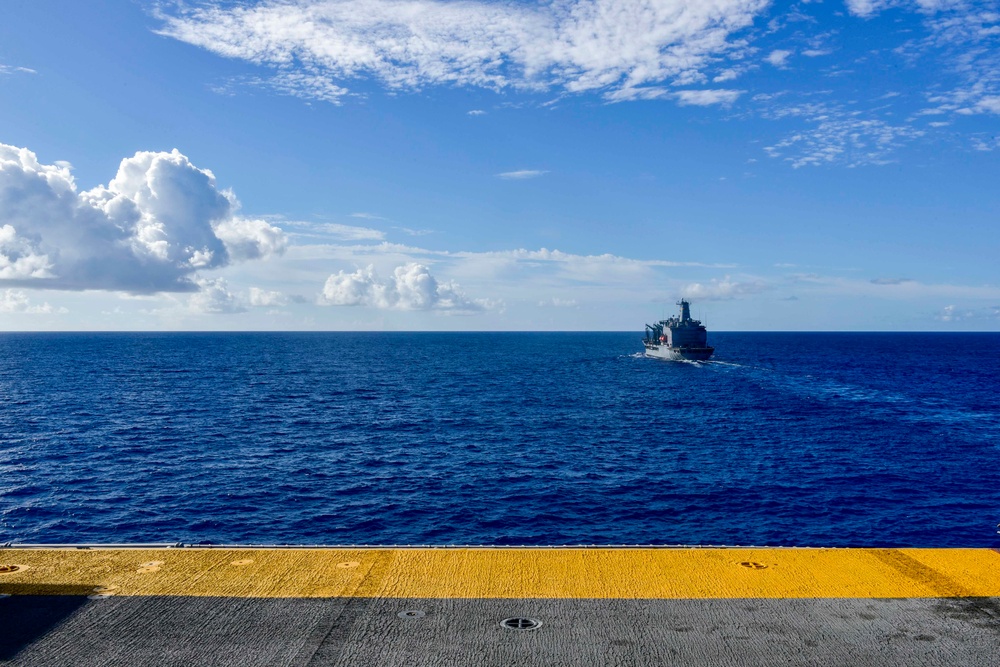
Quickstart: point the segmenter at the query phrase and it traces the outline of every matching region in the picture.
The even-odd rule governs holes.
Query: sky
[[[582,330],[631,331],[675,313],[682,297],[711,330],[1000,331],[1000,0],[551,0],[547,2],[466,0],[1,0],[0,5],[0,331],[97,330]]]

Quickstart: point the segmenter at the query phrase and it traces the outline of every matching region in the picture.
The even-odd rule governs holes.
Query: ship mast
[[[683,299],[676,303],[681,307],[681,322],[686,322],[691,320],[690,311],[690,303]]]

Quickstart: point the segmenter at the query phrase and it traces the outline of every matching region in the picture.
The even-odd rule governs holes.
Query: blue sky
[[[343,329],[388,330],[632,330],[675,310],[674,301],[685,296],[713,330],[997,330],[1000,326],[1000,2],[841,0],[766,3],[759,0],[484,2],[337,0],[182,2],[7,0],[0,13],[0,330]]]

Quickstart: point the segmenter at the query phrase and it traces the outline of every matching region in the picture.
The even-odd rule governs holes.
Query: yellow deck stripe
[[[986,549],[642,549],[486,549],[466,548],[444,549],[128,549],[0,549],[0,565],[18,565],[16,571],[0,574],[0,594],[84,594],[93,592],[132,596],[152,595],[287,598],[312,597],[688,599],[725,598],[910,598],[1000,596],[1000,553]]]

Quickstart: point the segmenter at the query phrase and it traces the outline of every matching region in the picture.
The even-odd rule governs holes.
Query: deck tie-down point
[[[500,626],[507,629],[516,630],[533,630],[541,627],[542,622],[536,619],[521,617],[513,617],[511,618],[507,618],[500,621]]]
[[[760,570],[761,569],[766,569],[768,566],[762,563],[754,561],[744,561],[739,563],[740,566],[750,569]]]

